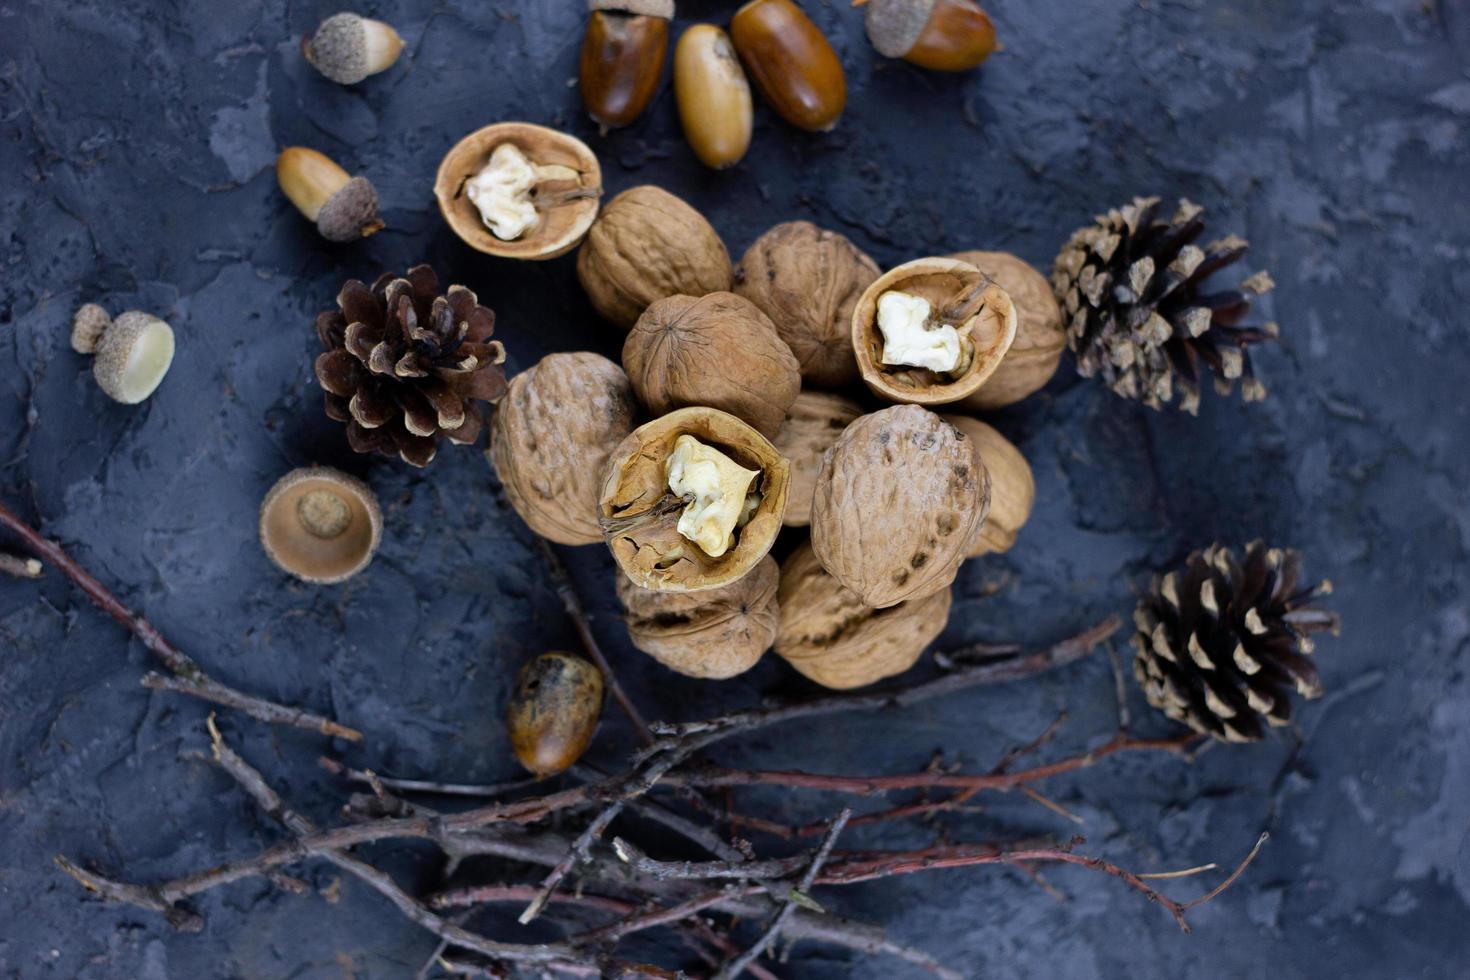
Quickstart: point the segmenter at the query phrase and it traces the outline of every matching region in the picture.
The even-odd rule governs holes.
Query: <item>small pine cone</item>
[[[1289,722],[1291,689],[1310,699],[1321,695],[1319,674],[1309,655],[1315,651],[1310,633],[1340,629],[1337,614],[1306,605],[1311,599],[1331,592],[1331,582],[1298,590],[1300,556],[1296,551],[1266,548],[1259,540],[1247,547],[1243,562],[1238,562],[1231,550],[1217,544],[1190,555],[1183,569],[1156,579],[1135,610],[1134,672],[1150,704],[1197,731],[1228,742],[1254,741],[1263,735],[1262,721],[1275,727]]]
[[[1193,243],[1204,230],[1203,208],[1182,198],[1172,218],[1160,217],[1160,198],[1135,198],[1131,204],[1096,217],[1094,224],[1076,231],[1059,253],[1053,267],[1052,286],[1067,321],[1067,337],[1083,377],[1099,376],[1117,393],[1158,409],[1178,395],[1181,409],[1197,415],[1200,399],[1201,365],[1214,374],[1216,390],[1227,396],[1238,378],[1245,401],[1261,400],[1267,391],[1252,371],[1248,346],[1277,338],[1279,325],[1243,326],[1253,298],[1275,287],[1267,272],[1256,272],[1235,288],[1211,292],[1207,282],[1214,273],[1244,257],[1249,245],[1233,234],[1201,248]]]
[[[358,453],[377,452],[422,468],[435,458],[439,434],[458,444],[472,444],[478,439],[483,423],[475,402],[495,402],[506,392],[503,345],[491,339],[495,315],[469,289],[456,285],[440,296],[438,278],[428,265],[419,265],[402,277],[384,273],[370,288],[355,279],[346,283],[337,297],[338,309],[319,314],[315,325],[325,351],[315,361],[315,373],[326,393],[326,414],[346,424],[349,444]]]

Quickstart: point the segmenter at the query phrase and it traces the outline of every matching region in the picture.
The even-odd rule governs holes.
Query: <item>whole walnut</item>
[[[869,605],[884,608],[947,588],[983,529],[990,501],[990,480],[975,443],[935,413],[915,405],[901,405],[863,416],[847,427],[827,455],[815,487],[811,519],[812,545],[825,569]]]
[[[492,422],[490,457],[512,507],[535,533],[561,544],[584,545],[602,541],[597,509],[602,475],[611,450],[632,430],[636,409],[632,389],[620,366],[593,352],[553,353],[512,379]]]
[[[1046,277],[1022,259],[1005,252],[970,251],[954,254],[951,258],[973,265],[992,278],[1009,294],[1016,306],[1018,321],[1015,339],[996,371],[977,391],[961,403],[966,409],[991,410],[1018,402],[1043,387],[1055,373],[1067,344],[1061,309]]]
[[[769,319],[750,302],[730,292],[715,292],[699,297],[678,295],[658,300],[648,307],[627,337],[622,352],[623,366],[640,401],[655,414],[693,405],[715,407],[743,419],[767,437],[774,437],[801,388],[797,362]]]
[[[598,507],[604,538],[622,572],[641,588],[663,592],[696,592],[728,585],[749,574],[770,551],[780,529],[788,492],[789,466],[767,439],[737,417],[712,408],[692,407],[675,411],[638,427],[613,450],[608,462]],[[680,440],[686,436],[700,446],[724,455],[736,468],[755,472],[740,504],[741,516],[720,553],[712,554],[679,530],[679,524],[695,503],[672,492],[668,466],[686,446]]]
[[[811,506],[816,482],[826,452],[835,442],[845,428],[862,414],[862,407],[855,402],[842,396],[812,391],[802,391],[788,411],[787,418],[773,440],[774,447],[789,461],[791,469],[790,488],[784,522],[789,527],[807,526],[810,521]]]
[[[1019,449],[996,430],[984,422],[970,417],[945,415],[945,419],[969,437],[977,446],[991,482],[991,504],[984,528],[966,557],[975,557],[987,553],[1008,551],[1014,544],[1018,532],[1028,519],[1035,499],[1035,484],[1031,468]]]
[[[645,184],[622,192],[606,205],[590,229],[577,255],[578,277],[591,302],[602,316],[628,330],[652,302],[678,294],[698,296],[731,289],[732,271],[729,256],[717,233],[703,216],[683,200],[659,188]]]
[[[855,383],[860,375],[852,352],[851,323],[853,309],[865,289],[880,276],[878,265],[843,235],[805,221],[780,223],[763,234],[747,250],[735,270],[735,292],[749,300],[769,316],[799,362],[802,377],[811,384],[835,388]]]
[[[782,564],[778,600],[780,604],[779,627],[775,643],[776,653],[810,679],[829,688],[847,689],[866,685],[909,669],[945,627],[952,602],[949,588],[881,610],[869,606],[823,569],[810,544],[804,544]]]
[[[694,593],[658,592],[640,588],[619,572],[616,591],[626,611],[625,619],[633,645],[676,672],[697,678],[724,679],[739,675],[754,666],[775,640],[777,628],[777,593],[779,574],[775,560],[767,556],[740,580],[715,589]]]

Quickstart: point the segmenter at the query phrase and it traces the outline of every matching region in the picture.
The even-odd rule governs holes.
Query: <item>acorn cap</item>
[[[123,404],[137,404],[147,399],[157,388],[170,368],[175,350],[174,333],[167,323],[146,313],[129,311],[112,320],[103,308],[95,304],[86,304],[78,310],[74,318],[71,343],[77,353],[94,354],[93,376],[106,395]]]
[[[936,0],[870,0],[865,10],[865,26],[867,35],[874,48],[885,57],[902,58],[913,48],[931,17]]]
[[[675,9],[674,0],[589,0],[588,7],[589,13],[600,11],[616,12],[656,17],[668,20],[673,20]]]
[[[391,66],[396,60],[403,47],[403,40],[389,25],[348,12],[342,12],[329,17],[319,25],[315,32],[302,39],[302,53],[309,63],[328,78],[341,84],[354,84]]]
[[[270,489],[261,506],[259,528],[261,543],[269,558],[283,570],[303,580],[320,584],[332,584],[346,580],[368,566],[381,540],[382,518],[378,502],[368,486],[350,475],[328,467],[305,467],[288,472]]]
[[[378,196],[374,186],[366,177],[357,176],[352,178],[327,200],[317,217],[317,227],[320,234],[329,241],[338,242],[353,241],[373,234],[382,229],[383,223],[378,212]]]

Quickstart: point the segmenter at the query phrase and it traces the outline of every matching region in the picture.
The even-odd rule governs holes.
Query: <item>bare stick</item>
[[[397,792],[480,798],[493,798],[541,784],[543,780],[537,777],[532,777],[495,784],[468,784],[388,777],[349,767],[336,760],[323,756],[318,758],[318,763],[323,769],[350,780],[370,785],[375,781],[382,786]]]
[[[362,740],[362,732],[309,712],[285,706],[244,693],[213,679],[191,658],[167,641],[155,627],[141,616],[133,612],[59,546],[43,537],[0,502],[0,523],[14,532],[31,552],[66,575],[92,602],[132,632],[174,675],[174,680],[151,674],[145,682],[150,687],[183,693],[240,711],[263,722],[293,726],[355,741]]]
[[[631,721],[640,738],[647,744],[652,744],[654,740],[648,725],[620,683],[609,662],[604,655],[592,631],[590,621],[570,574],[550,543],[537,535],[536,541],[552,575],[556,590],[577,631],[587,653],[602,673],[614,698]]]
[[[579,836],[561,861],[553,867],[544,880],[537,894],[519,916],[518,921],[524,925],[532,921],[538,916],[561,882],[575,865],[586,857],[591,846],[601,835],[614,818],[620,814],[625,804],[620,800],[607,805]]]
[[[851,808],[844,808],[833,823],[796,887],[784,899],[779,910],[754,944],[742,954],[730,962],[716,974],[715,980],[733,980],[741,975],[751,963],[755,962],[782,930],[808,892],[852,814]]]
[[[0,551],[0,572],[17,578],[32,579],[40,578],[43,573],[43,565],[39,560],[14,555],[8,552]]]
[[[726,879],[749,880],[760,878],[777,879],[793,873],[809,860],[801,854],[793,858],[758,861],[657,861],[623,838],[614,838],[613,845],[615,854],[637,872],[659,879],[694,880]],[[830,823],[826,828],[830,833]]]

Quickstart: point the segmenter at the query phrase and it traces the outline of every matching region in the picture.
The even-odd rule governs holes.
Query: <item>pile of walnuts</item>
[[[1043,276],[1005,252],[971,252],[908,263],[886,274],[845,236],[803,221],[778,224],[757,239],[734,266],[717,232],[692,206],[658,187],[640,186],[615,196],[591,227],[576,258],[579,278],[598,313],[627,331],[620,365],[591,352],[553,353],[512,380],[494,418],[490,456],[512,506],[535,532],[562,545],[607,544],[619,569],[616,586],[633,644],[676,672],[700,678],[727,678],[747,671],[770,649],[816,683],[846,690],[906,671],[945,627],[956,573],[964,560],[1010,548],[1031,510],[1035,491],[1030,468],[1019,450],[988,424],[962,413],[1011,405],[1042,387],[1055,371],[1065,342],[1059,309]],[[865,345],[880,352],[874,310],[883,289],[911,288],[962,322],[968,361],[949,376],[914,368],[890,368],[856,352]],[[683,523],[710,500],[671,490],[676,469],[693,443],[722,453],[730,495],[711,498],[740,517],[719,555],[695,542]]]

